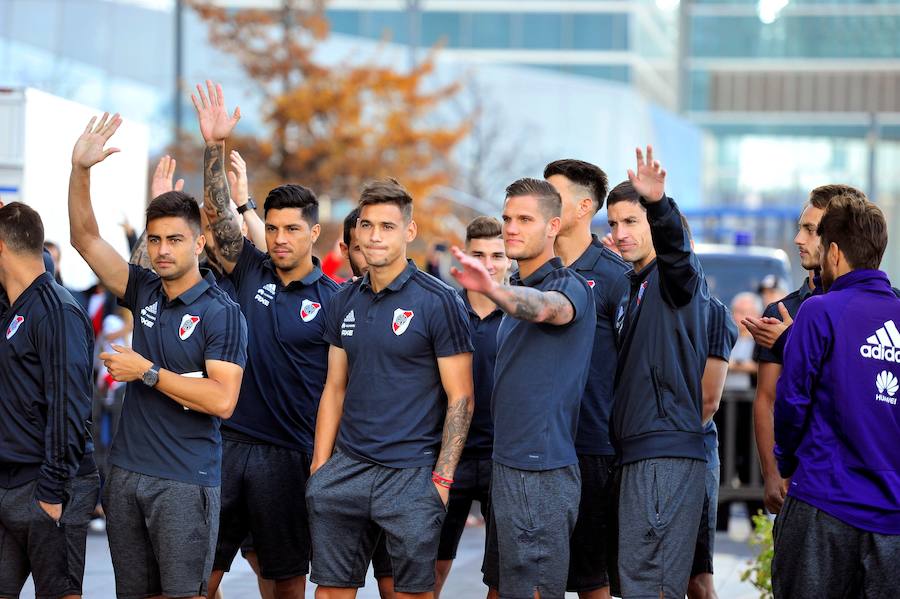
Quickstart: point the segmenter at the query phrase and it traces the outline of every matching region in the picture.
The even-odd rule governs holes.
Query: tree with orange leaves
[[[423,237],[455,236],[443,228],[440,217],[451,209],[447,201],[432,198],[433,190],[450,182],[452,173],[451,150],[468,132],[468,119],[450,126],[437,126],[425,122],[437,107],[458,92],[458,83],[426,90],[426,84],[435,67],[435,51],[430,52],[419,64],[404,72],[371,61],[326,65],[316,60],[315,46],[328,37],[329,29],[322,0],[305,1],[283,0],[280,10],[227,10],[208,0],[193,0],[189,3],[209,26],[211,43],[234,56],[264,96],[264,121],[272,130],[270,139],[235,139],[251,167],[255,187],[293,181],[309,187],[322,197],[355,199],[364,181],[389,176],[397,178],[415,197],[419,206],[416,219]]]

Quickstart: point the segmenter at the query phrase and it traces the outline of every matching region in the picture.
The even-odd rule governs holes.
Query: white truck
[[[69,243],[67,196],[72,147],[92,116],[100,116],[102,111],[31,88],[0,88],[0,198],[5,203],[20,201],[28,204],[39,212],[43,221],[46,240],[55,242],[61,249],[60,272],[65,285],[74,290],[84,290],[96,283],[96,277]],[[126,220],[140,233],[143,229],[148,183],[149,130],[145,125],[126,119],[108,145],[123,150],[92,168],[92,199],[101,233],[126,259],[130,254],[121,223]]]

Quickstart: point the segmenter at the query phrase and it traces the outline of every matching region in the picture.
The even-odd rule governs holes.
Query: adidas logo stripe
[[[881,360],[889,362],[900,363],[900,332],[893,320],[889,320],[866,339],[866,343],[860,347],[860,353],[863,357],[872,359]]]
[[[888,347],[900,348],[900,332],[892,320],[886,322],[883,327],[879,328],[874,335],[867,338],[867,343],[874,345],[880,345]]]

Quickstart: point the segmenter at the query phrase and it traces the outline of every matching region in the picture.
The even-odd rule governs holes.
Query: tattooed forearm
[[[224,146],[220,144],[207,144],[204,159],[204,209],[210,224],[217,248],[217,255],[224,261],[232,263],[236,262],[243,246],[244,239],[235,214],[230,205],[230,194],[227,181],[224,160]]]
[[[532,322],[543,322],[560,325],[569,323],[575,316],[571,302],[562,294],[554,291],[544,292],[530,287],[514,286],[501,286],[491,296],[498,306],[511,316],[515,318]]]
[[[145,230],[132,250],[129,262],[132,264],[140,266],[148,269],[152,269],[152,266],[147,248],[147,234]]]
[[[445,478],[452,479],[465,445],[466,439],[474,408],[472,396],[463,396],[448,404],[443,431],[441,450],[435,468],[436,473]]]

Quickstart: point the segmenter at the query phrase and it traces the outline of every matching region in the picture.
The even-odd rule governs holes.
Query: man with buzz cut
[[[450,271],[468,293],[479,293],[490,299],[505,313],[498,330],[492,406],[494,429],[491,512],[483,570],[485,583],[502,598],[563,598],[569,565],[570,538],[576,522],[581,482],[575,444],[580,405],[588,375],[596,323],[594,301],[588,282],[554,255],[554,242],[560,229],[561,197],[553,186],[542,179],[522,178],[507,186],[502,228],[507,257],[517,260],[519,268],[508,286],[495,281],[481,261],[453,247],[453,253],[463,268]]]
[[[788,493],[775,524],[772,575],[774,598],[815,597],[824,599],[850,597],[885,599],[896,597],[900,582],[896,559],[900,552],[900,452],[896,451],[900,430],[900,408],[897,404],[900,368],[893,348],[900,347],[900,304],[886,275],[878,270],[888,242],[887,224],[879,207],[850,193],[831,198],[816,230],[822,246],[820,261],[824,294],[808,298],[798,311],[785,345],[783,370],[777,384],[774,418],[775,456],[780,476],[790,481]]]
[[[167,192],[153,199],[146,209],[147,248],[154,271],[127,263],[100,235],[90,198],[90,169],[118,150],[103,148],[122,122],[119,117],[106,114],[98,121],[93,117],[73,149],[68,201],[71,242],[102,282],[134,316],[133,348],[113,345],[114,352],[99,354],[113,380],[127,383],[123,411],[109,457],[111,466],[102,495],[118,597],[206,597],[218,527],[221,472],[220,420],[230,417],[236,405],[246,358],[246,324],[239,308],[216,284],[211,272],[201,273],[197,262],[205,243],[200,227],[200,210],[195,200],[180,191]]]
[[[318,412],[312,470],[306,492],[313,546],[312,581],[317,583],[317,599],[352,598],[365,581],[366,569],[381,530],[393,569],[395,598],[430,597],[435,583],[435,558],[450,491],[473,411],[472,352],[468,318],[462,301],[452,288],[419,270],[406,256],[407,245],[414,240],[417,229],[412,216],[412,197],[395,179],[367,183],[361,194],[356,235],[369,268],[363,277],[342,288],[327,307],[325,339],[329,344],[328,373]]]
[[[586,279],[593,294],[597,317],[588,378],[581,404],[576,445],[581,481],[581,496],[578,519],[572,537],[567,590],[578,592],[580,599],[605,599],[609,597],[609,567],[607,549],[615,518],[611,515],[615,450],[610,441],[609,420],[613,396],[612,390],[617,361],[615,330],[616,309],[628,288],[627,265],[617,254],[605,246],[591,231],[591,221],[602,206],[607,194],[607,176],[598,166],[579,160],[565,159],[549,163],[544,170],[544,177],[559,192],[562,201],[561,226],[554,245],[555,252],[565,264]]]
[[[16,201],[0,208],[0,282],[12,305],[0,309],[0,325],[5,334],[0,339],[0,523],[0,597],[18,597],[29,575],[33,577],[36,596],[73,599],[82,595],[87,529],[100,491],[90,431],[93,348],[93,329],[78,301],[47,272],[42,256],[44,229],[38,212]]]
[[[617,322],[619,352],[611,425],[621,462],[618,507],[618,577],[622,597],[684,597],[687,590],[705,494],[706,461],[702,416],[702,376],[708,356],[707,326],[709,295],[705,277],[675,202],[664,194],[666,174],[648,146],[646,156],[637,148],[637,170],[628,172],[629,180],[615,187],[609,194],[607,215],[613,238],[623,258],[634,267],[628,274],[630,289],[619,308]]]
[[[214,595],[246,536],[251,535],[262,578],[275,581],[275,596],[279,599],[303,598],[311,551],[308,519],[302,494],[308,478],[318,402],[326,379],[328,344],[324,339],[326,308],[340,286],[324,274],[312,252],[320,231],[317,196],[309,189],[289,183],[270,190],[264,204],[266,254],[245,239],[235,212],[231,208],[224,161],[225,141],[237,121],[226,112],[221,86],[207,82],[208,95],[198,86],[199,98],[193,97],[206,147],[204,158],[204,211],[215,241],[217,262],[234,286],[236,297],[248,324],[248,360],[235,413],[223,426],[223,465],[222,504],[215,561],[209,587]]]

